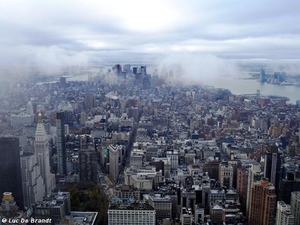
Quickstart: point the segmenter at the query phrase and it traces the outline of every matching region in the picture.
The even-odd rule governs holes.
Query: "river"
[[[289,86],[272,84],[266,83],[262,83],[255,79],[248,79],[251,77],[246,73],[242,73],[239,77],[229,76],[225,76],[221,77],[221,76],[211,79],[203,79],[203,85],[213,86],[217,88],[221,88],[230,89],[231,93],[236,95],[243,94],[256,94],[258,89],[261,95],[272,95],[288,97],[290,99],[289,103],[295,104],[297,100],[300,100],[300,86]],[[76,80],[81,81],[88,81],[88,74],[80,75],[66,78],[68,81],[72,81]],[[104,67],[103,72],[105,73],[109,67]],[[150,75],[154,70],[149,68]],[[100,71],[97,69],[93,71],[96,75],[96,71]],[[148,73],[148,67],[147,70]]]

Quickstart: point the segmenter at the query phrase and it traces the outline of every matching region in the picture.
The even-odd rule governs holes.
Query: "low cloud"
[[[32,75],[41,75],[45,76],[56,75],[60,75],[64,72],[69,72],[75,69],[80,69],[85,67],[89,65],[89,60],[88,53],[84,52],[68,51],[55,46],[47,47],[36,47],[34,48],[26,46],[19,47],[12,47],[0,50],[0,56],[3,60],[1,62],[0,67],[1,65],[0,77],[7,81],[21,80],[19,79],[25,78]]]
[[[167,55],[160,60],[158,64],[158,72],[160,76],[167,79],[170,83],[174,84],[193,85],[204,85],[208,82],[223,77],[227,77],[231,76],[236,77],[240,72],[237,64],[232,61],[227,60],[219,58],[213,55],[205,55],[189,53],[177,53],[173,54]]]

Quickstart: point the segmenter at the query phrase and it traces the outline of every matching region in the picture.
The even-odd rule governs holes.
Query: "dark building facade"
[[[290,204],[291,198],[291,192],[298,191],[300,191],[300,179],[295,178],[295,177],[294,173],[289,172],[287,175],[287,179],[282,179],[280,183],[279,192],[279,200],[281,200],[285,202],[286,204]]]
[[[280,180],[281,180],[282,173],[281,170],[281,151],[280,153],[277,146],[270,146],[268,151],[266,152],[265,157],[264,173],[264,177],[268,178],[270,182],[274,185],[276,189],[276,193],[278,194]]]
[[[21,167],[20,162],[20,154],[19,139],[15,137],[1,137],[0,140],[0,181],[1,179],[0,186],[0,191],[1,197],[4,192],[8,192],[12,193],[16,202],[20,209],[24,209],[23,195],[22,186]]]
[[[96,184],[98,180],[97,167],[97,152],[92,149],[83,149],[79,151],[79,175],[80,181],[91,182],[95,182]]]

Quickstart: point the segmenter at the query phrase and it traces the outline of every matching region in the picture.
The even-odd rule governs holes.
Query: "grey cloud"
[[[193,1],[165,1],[161,3],[157,1],[149,2],[143,7],[139,1],[118,2],[110,3],[106,1],[100,1],[96,3],[77,1],[62,1],[58,2],[48,1],[3,1],[0,10],[0,27],[2,34],[0,41],[0,65],[3,70],[9,70],[8,65],[18,65],[16,67],[36,68],[40,71],[50,74],[61,71],[62,68],[87,65],[116,60],[133,61],[133,59],[141,61],[153,60],[168,52],[174,53],[184,51],[218,56],[222,58],[263,58],[276,59],[299,58],[300,25],[296,22],[300,20],[298,1],[292,0],[288,2],[280,0],[275,2],[270,0],[262,1]],[[146,30],[148,24],[151,28]]]

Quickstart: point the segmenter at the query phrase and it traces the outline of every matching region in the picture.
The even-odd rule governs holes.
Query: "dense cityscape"
[[[2,88],[0,115],[0,179],[0,191],[2,198],[0,213],[0,224],[125,224],[162,225],[257,224],[295,225],[300,224],[300,130],[300,100],[296,104],[290,103],[286,97],[261,95],[258,89],[256,93],[245,95],[233,95],[230,90],[201,85],[185,85],[172,82],[178,75],[176,71],[154,71],[151,75],[145,65],[116,64],[107,71],[100,69],[98,73],[87,73],[87,81],[69,81],[70,76],[60,76],[59,80],[43,81],[38,76],[30,77],[19,82],[5,83]],[[287,82],[288,76],[277,73],[266,75],[264,68],[255,68],[258,72],[254,74],[258,82],[270,82],[276,78],[281,82]],[[297,77],[292,78],[297,82]]]

